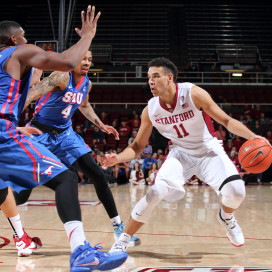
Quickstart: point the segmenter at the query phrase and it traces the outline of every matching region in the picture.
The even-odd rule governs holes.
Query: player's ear
[[[15,36],[13,35],[11,35],[10,39],[13,44],[16,45],[17,45],[17,41]]]

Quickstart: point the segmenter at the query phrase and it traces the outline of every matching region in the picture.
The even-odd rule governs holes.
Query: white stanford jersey
[[[191,91],[192,83],[180,83],[176,84],[177,88],[175,101],[173,106],[169,109],[162,104],[159,97],[154,97],[148,101],[148,109],[149,117],[154,127],[165,137],[171,140],[174,145],[178,145],[182,151],[190,155],[201,156],[205,154],[209,151],[216,145],[220,143],[215,136],[214,129],[211,119],[206,113],[197,109],[192,100],[191,95]]]

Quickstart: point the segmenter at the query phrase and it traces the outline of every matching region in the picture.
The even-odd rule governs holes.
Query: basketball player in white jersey
[[[108,166],[131,160],[141,153],[149,139],[153,125],[164,136],[170,139],[169,152],[166,159],[158,170],[154,183],[146,195],[135,205],[128,223],[118,240],[112,247],[110,252],[117,251],[126,251],[128,243],[131,237],[150,217],[154,208],[161,200],[176,201],[184,197],[185,193],[183,186],[187,179],[194,175],[209,184],[222,197],[222,207],[217,214],[217,221],[225,228],[227,236],[232,244],[238,247],[244,245],[244,237],[242,231],[234,217],[234,212],[241,204],[245,196],[245,187],[243,181],[222,147],[222,143],[216,138],[210,117],[227,128],[230,132],[246,139],[259,138],[268,143],[267,139],[256,135],[238,121],[227,115],[212,99],[206,91],[191,83],[176,83],[178,72],[176,67],[170,60],[163,58],[152,59],[149,65],[148,76],[150,88],[154,97],[150,99],[142,114],[141,125],[136,138],[124,151],[119,154],[106,155],[103,164]]]

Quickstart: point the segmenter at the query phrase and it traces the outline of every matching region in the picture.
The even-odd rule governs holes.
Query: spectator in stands
[[[93,145],[94,145],[99,142],[103,142],[101,143],[106,144],[105,136],[103,132],[96,126],[95,125],[93,132],[92,130]]]
[[[256,120],[261,118],[261,114],[264,112],[260,109],[260,105],[258,104],[257,104],[255,109],[253,109],[253,113],[252,114],[254,119]]]
[[[138,115],[136,111],[137,110],[133,110],[131,114],[129,115],[128,120],[130,120],[134,119],[135,116]]]
[[[137,130],[138,132],[141,123],[139,117],[139,115],[137,114],[135,114],[133,119],[129,120],[127,123],[131,128],[131,130]]]
[[[254,120],[252,119],[252,115],[248,114],[246,116],[247,124],[247,128],[248,126],[251,130],[254,125]]]
[[[160,154],[164,154],[163,153],[162,149],[159,149],[157,150],[158,158]]]
[[[130,128],[127,124],[126,121],[121,121],[121,125],[119,126],[118,131],[120,136],[128,136],[130,132]]]
[[[85,132],[81,129],[83,128],[79,125],[77,125],[75,131],[78,135],[80,135],[84,140]]]
[[[111,126],[115,128],[117,131],[118,129],[118,127],[117,122],[118,124],[117,119],[113,119],[115,120],[112,120]]]
[[[134,140],[136,138],[137,132],[136,130],[132,130],[132,134],[130,138],[128,140],[128,145],[130,145]]]
[[[156,161],[152,156],[152,153],[148,153],[146,158],[144,160],[143,166],[144,170],[144,174],[145,180],[148,176],[149,169],[150,171],[152,168],[152,164],[157,162]]]
[[[115,175],[114,175],[117,181],[118,185],[124,184],[128,182],[129,172],[129,163],[125,162],[127,163],[120,163],[115,165],[114,172]]]
[[[140,153],[135,159],[131,160],[129,168],[132,170],[134,167],[134,165],[137,161],[142,169],[143,169],[143,164],[144,160],[141,156]]]
[[[224,143],[224,149],[227,154],[229,154],[231,151],[233,146],[232,143],[232,139],[228,139],[226,143],[225,145]]]
[[[103,158],[103,154],[101,151],[100,154],[97,155],[97,163],[102,169],[105,175],[106,179],[109,184],[112,184],[116,182],[116,180],[113,174],[113,171],[114,167],[110,166],[103,166],[101,163]]]
[[[164,160],[164,156],[161,152],[161,154],[159,154],[157,162],[158,169],[159,168]]]
[[[186,181],[186,184],[189,185],[201,185],[203,184],[203,180],[202,182],[196,175],[193,175],[190,179]]]
[[[131,172],[129,182],[132,184],[137,185],[145,182],[144,175],[142,169],[141,170],[139,162],[135,162],[133,169]]]
[[[152,155],[152,156],[157,162],[158,156],[158,155],[155,151]]]
[[[108,114],[107,113],[103,111],[103,112],[100,113],[100,119],[103,123],[108,125],[109,123]]]
[[[239,173],[241,169],[240,167],[240,163],[238,159],[237,152],[236,153],[233,149],[230,153],[229,157],[230,159],[233,163],[237,169],[238,173]]]
[[[270,143],[271,145],[272,143],[272,131],[271,130],[267,130],[269,131],[266,131],[266,136],[265,136]]]
[[[151,145],[150,144],[149,139],[147,143],[147,144],[144,149],[142,153],[140,154],[143,156],[145,156],[150,153],[151,155],[153,150]]]
[[[252,107],[249,105],[244,105],[243,117],[246,118],[247,115],[251,115],[252,117],[252,111],[253,113]]]
[[[158,167],[156,162],[155,162],[151,164],[153,165],[152,166],[151,168],[148,172],[148,177],[146,179],[146,185],[151,185],[154,180],[156,174],[158,170]]]
[[[235,137],[232,142],[233,146],[234,147],[235,147],[237,151],[238,151],[244,142],[245,141],[242,141],[240,137],[237,135],[235,135]]]
[[[259,120],[255,120],[255,124],[252,128],[252,131],[257,134],[260,135],[264,135],[264,127],[260,125],[260,121]]]
[[[217,139],[224,141],[226,140],[226,129],[220,124],[219,123],[217,130],[215,131]]]
[[[264,128],[269,126],[271,123],[270,119],[269,118],[265,116],[265,113],[261,113],[259,121],[260,121],[260,125],[264,127]]]

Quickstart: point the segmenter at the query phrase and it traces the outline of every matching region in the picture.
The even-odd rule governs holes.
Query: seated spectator
[[[252,115],[252,111],[253,113],[252,107],[248,105],[244,105],[244,108],[243,115],[245,119],[247,115],[253,116]]]
[[[163,153],[162,149],[159,149],[157,150],[158,158],[160,154],[164,154]]]
[[[253,109],[253,111],[252,115],[255,120],[258,119],[262,118],[261,117],[261,114],[264,112],[260,109],[260,105],[258,104],[257,104],[255,109]]]
[[[129,172],[129,163],[120,163],[115,165],[114,174],[115,177],[117,181],[118,185],[124,184],[128,182]]]
[[[148,153],[146,158],[144,160],[143,166],[144,170],[144,174],[145,180],[148,176],[149,169],[150,171],[152,168],[152,164],[157,162],[156,161],[154,158],[153,158],[151,153]]]
[[[240,137],[237,135],[235,135],[235,137],[232,142],[234,147],[236,147],[237,152],[238,151],[244,142],[245,141],[242,141]]]
[[[133,170],[131,172],[129,182],[132,184],[136,184],[134,185],[140,184],[145,182],[144,175],[142,169],[140,168],[140,164],[137,162],[135,162]]]
[[[80,135],[84,140],[85,132],[81,129],[83,128],[79,125],[77,125],[75,131],[78,135]]]
[[[188,180],[187,180],[185,184],[190,185],[203,185],[203,181],[202,181],[195,175],[194,175]]]
[[[137,161],[142,169],[143,167],[143,161],[144,161],[141,156],[142,155],[138,155],[135,159],[131,160],[129,168],[132,170],[134,167],[134,165]]]
[[[151,185],[153,182],[156,174],[158,170],[158,167],[156,162],[154,162],[153,164],[152,162],[152,167],[148,172],[148,177],[146,179],[146,185]]]
[[[152,156],[157,162],[158,156],[156,152],[155,151],[152,155]]]
[[[103,154],[101,151],[100,154],[97,155],[97,163],[102,169],[105,175],[106,179],[109,184],[114,184],[116,181],[115,176],[114,178],[113,171],[114,167],[112,166],[108,166],[106,167],[102,165]]]
[[[128,145],[129,145],[133,142],[137,135],[137,131],[135,130],[134,130],[133,129],[131,137],[128,139]]]
[[[269,131],[266,131],[265,136],[272,146],[272,131],[271,130],[267,130]]]
[[[158,157],[157,164],[157,165],[159,169],[161,165],[164,160],[164,156],[161,152],[161,155],[160,153]]]
[[[247,124],[247,125],[251,130],[254,125],[254,119],[251,118],[253,117],[249,114],[247,114],[246,116]]]
[[[121,125],[119,126],[118,131],[120,136],[128,136],[130,132],[130,128],[125,121],[121,121]]]
[[[230,153],[229,157],[230,159],[233,163],[237,169],[238,172],[240,172],[241,168],[240,169],[240,164],[239,160],[237,156],[237,154],[233,149]]]
[[[105,136],[103,132],[96,126],[95,125],[93,132],[92,130],[93,145],[94,145],[98,142],[102,142],[102,143],[106,144]]]
[[[217,130],[215,131],[217,139],[220,140],[225,141],[226,139],[226,129],[220,124],[219,123]]]
[[[150,146],[149,140],[143,151],[141,154],[143,156],[145,156],[150,153],[152,154],[152,149],[153,151],[151,144]]]
[[[103,111],[103,112],[100,113],[100,119],[104,124],[108,125],[109,124],[109,120],[108,115],[107,113]]]
[[[226,144],[224,144],[224,149],[227,154],[231,152],[229,151],[231,151],[233,146],[232,143],[232,139],[228,139],[230,140],[227,140]]]
[[[117,119],[114,119],[111,124],[111,126],[117,130],[118,131]]]
[[[137,130],[138,132],[141,123],[139,119],[139,118],[138,114],[136,114],[133,119],[129,120],[127,123],[131,128],[131,130]]]
[[[255,134],[260,135],[264,135],[264,127],[260,125],[260,121],[259,120],[255,120],[255,124],[252,128],[252,130]]]

